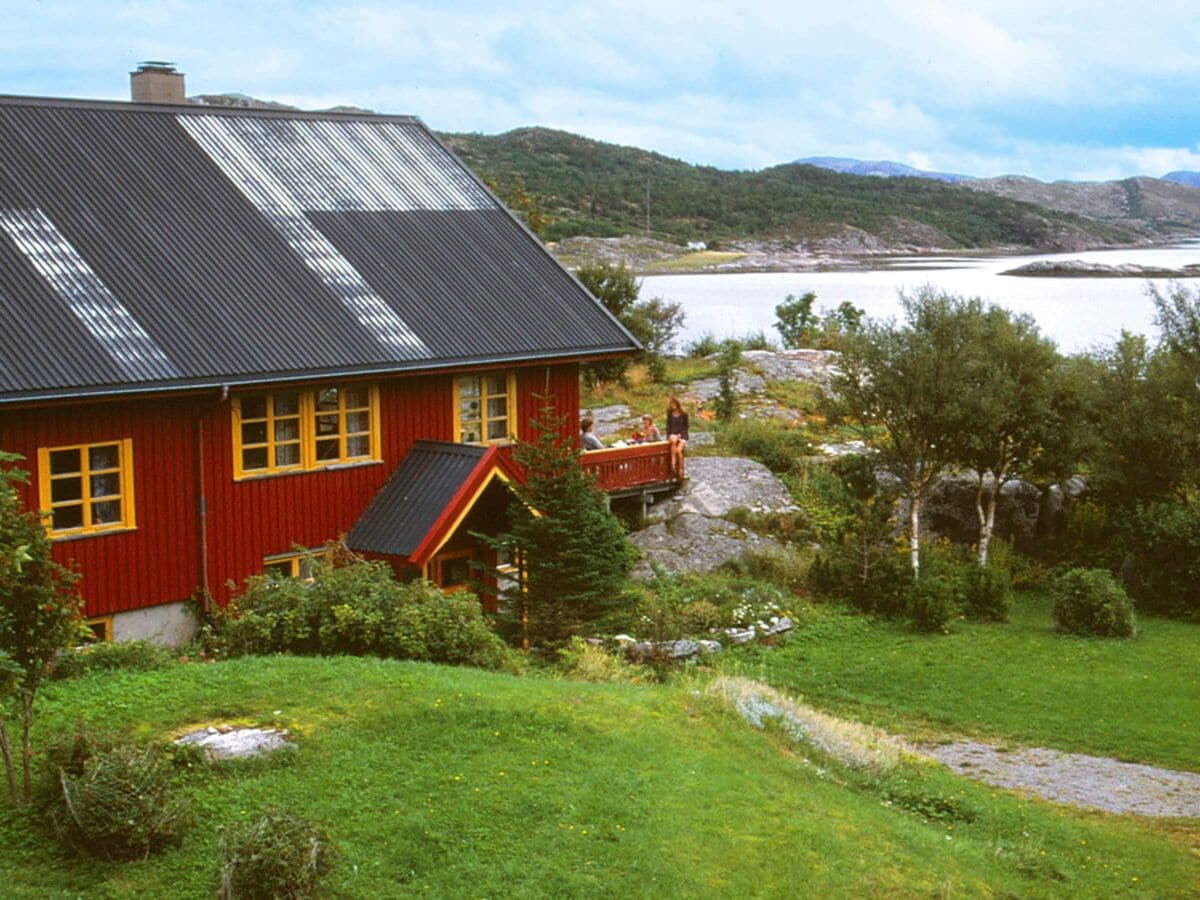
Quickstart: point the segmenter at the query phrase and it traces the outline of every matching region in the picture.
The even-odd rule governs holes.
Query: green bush
[[[1200,615],[1200,532],[1200,511],[1177,501],[1160,501],[1140,507],[1121,520],[1120,527],[1124,544],[1128,554],[1121,572],[1139,608],[1171,615]]]
[[[690,358],[704,358],[718,353],[721,347],[721,343],[711,331],[703,334],[698,338],[685,345],[684,350],[685,355]]]
[[[566,645],[557,651],[556,670],[565,677],[595,683],[620,682],[638,683],[651,680],[652,674],[646,667],[628,662],[622,654],[607,651],[604,647],[590,643],[575,635]]]
[[[245,898],[305,898],[314,896],[321,880],[331,869],[337,851],[322,827],[302,817],[272,807],[257,819],[228,829],[222,835],[220,844],[221,880],[218,895],[225,900]]]
[[[371,655],[500,669],[511,664],[511,654],[504,642],[486,625],[478,599],[471,593],[446,594],[422,580],[399,585],[386,563],[359,561],[336,567],[319,563],[312,584],[258,577],[248,578],[244,592],[232,601],[227,609],[216,613],[207,637],[208,647],[228,656],[284,652]]]
[[[56,830],[67,845],[84,852],[110,859],[125,860],[144,858],[157,851],[178,845],[191,820],[190,804],[175,794],[173,767],[153,748],[120,745],[94,751],[80,751],[74,759],[79,771],[59,770],[60,790],[50,811]]]
[[[965,605],[967,614],[970,618],[980,621],[1007,622],[1011,604],[1011,580],[1007,570],[993,561],[985,568],[976,567],[966,579]]]
[[[1133,606],[1125,591],[1108,571],[1100,569],[1083,569],[1075,568],[1062,573],[1051,585],[1051,595],[1054,602],[1052,614],[1055,630],[1060,632],[1088,636],[1128,638],[1136,634],[1136,626]]]
[[[505,643],[489,629],[483,618],[481,605],[473,593],[446,594],[427,582],[413,582],[399,588],[400,600],[385,638],[388,654],[401,658],[495,669],[510,665],[511,652]]]
[[[721,431],[721,437],[735,455],[753,458],[777,473],[785,473],[798,470],[803,460],[812,453],[812,446],[803,433],[771,420],[749,419],[737,419],[729,422]]]
[[[256,655],[283,652],[312,653],[317,647],[310,587],[299,581],[279,579],[273,576],[254,576],[247,579],[241,594],[233,598],[227,606],[212,613],[212,635],[205,635],[205,643],[225,656]]]
[[[175,663],[175,652],[170,648],[147,640],[117,642],[101,641],[64,651],[55,661],[50,674],[55,680],[78,677],[91,672],[124,670],[131,671],[147,671],[166,667]]]
[[[706,635],[712,630],[720,628],[724,625],[725,616],[720,608],[708,600],[699,599],[683,605],[676,611],[682,635]]]
[[[929,633],[949,633],[952,623],[962,615],[962,580],[951,574],[938,574],[926,572],[910,582],[906,591],[907,611],[915,630]]]
[[[770,583],[786,589],[796,596],[806,595],[805,587],[813,564],[814,554],[810,549],[778,548],[749,549],[740,556],[727,561],[720,569],[733,575]]]

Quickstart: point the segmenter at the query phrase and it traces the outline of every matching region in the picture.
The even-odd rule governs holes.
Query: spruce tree
[[[497,541],[523,561],[523,584],[506,592],[507,614],[513,618],[523,641],[536,648],[553,648],[596,625],[601,619],[631,603],[626,578],[637,555],[618,520],[608,511],[606,498],[579,464],[579,452],[564,435],[563,422],[547,402],[534,422],[534,440],[517,444],[513,456],[525,471],[525,484],[514,486],[516,497],[510,508],[510,530]]]

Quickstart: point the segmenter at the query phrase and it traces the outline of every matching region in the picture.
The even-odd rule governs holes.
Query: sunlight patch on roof
[[[356,123],[240,119],[215,116],[182,115],[177,118],[185,130],[272,225],[305,264],[347,308],[363,328],[403,359],[427,358],[432,355],[424,343],[329,240],[308,219],[306,212],[410,209],[420,198],[403,184],[395,159],[363,149],[369,143],[345,128]],[[438,202],[464,204],[471,201],[465,192],[445,191]],[[477,207],[462,205],[451,205],[437,208],[460,209]]]
[[[126,374],[138,380],[155,380],[180,377],[181,373],[128,310],[104,284],[83,258],[41,210],[11,210],[0,210],[0,230],[7,234],[17,248]]]

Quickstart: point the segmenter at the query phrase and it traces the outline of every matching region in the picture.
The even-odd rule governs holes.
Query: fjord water
[[[1122,329],[1154,336],[1153,305],[1146,291],[1151,283],[1165,291],[1167,279],[1117,278],[1051,278],[1006,276],[998,273],[1035,261],[1078,260],[1109,265],[1135,264],[1174,269],[1200,262],[1200,239],[1169,246],[1016,257],[896,257],[875,270],[779,273],[733,273],[644,277],[641,297],[660,297],[681,303],[687,317],[677,344],[681,347],[709,332],[721,339],[762,330],[773,340],[774,307],[789,294],[816,293],[818,308],[831,308],[849,300],[873,317],[899,317],[899,295],[927,285],[957,295],[980,298],[1032,316],[1063,352],[1077,352],[1113,342]],[[1183,283],[1200,287],[1200,279],[1187,279]]]

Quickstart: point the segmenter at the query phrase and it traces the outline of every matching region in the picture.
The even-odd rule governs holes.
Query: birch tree
[[[986,568],[991,539],[994,533],[997,500],[1005,483],[1030,476],[1042,469],[1059,469],[1071,441],[1074,399],[1061,374],[1060,358],[1052,341],[1042,336],[1032,318],[994,306],[983,309],[968,303],[961,308],[964,338],[963,361],[969,368],[969,388],[964,397],[966,415],[961,432],[953,438],[957,446],[955,462],[972,471],[976,479],[975,506],[979,524],[977,551],[979,565]]]
[[[972,372],[970,318],[982,308],[978,300],[965,300],[924,288],[912,296],[902,296],[903,322],[872,322],[845,345],[837,374],[831,381],[834,411],[845,420],[858,422],[867,440],[878,450],[881,466],[897,478],[909,503],[909,541],[911,566],[915,578],[920,572],[920,516],[922,500],[931,484],[955,462],[961,434],[971,407],[967,402]]]

